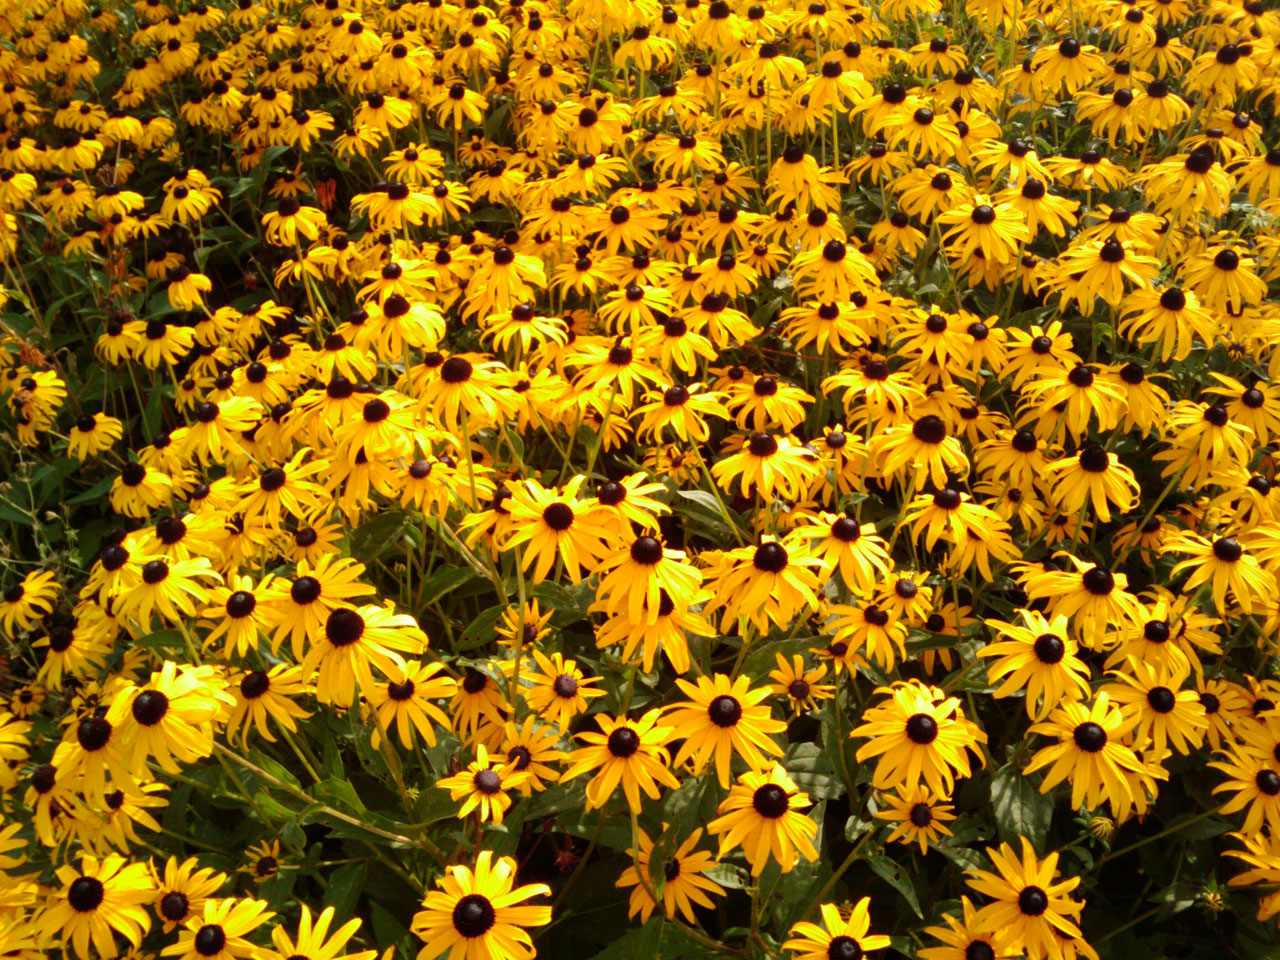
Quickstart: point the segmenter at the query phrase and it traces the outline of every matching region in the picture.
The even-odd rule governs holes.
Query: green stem
[[[1179,832],[1192,825],[1215,815],[1220,812],[1223,806],[1218,806],[1189,818],[1179,820],[1162,830],[1158,832],[1119,849],[1106,854],[1099,858],[1095,863],[1095,870],[1107,862],[1117,858],[1163,838]]]

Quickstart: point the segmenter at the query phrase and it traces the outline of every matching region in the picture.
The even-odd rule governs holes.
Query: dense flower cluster
[[[206,960],[518,960],[553,955],[850,958],[885,949],[930,960],[1071,960],[1160,950],[1166,936],[1249,957],[1275,948],[1280,876],[1280,462],[1280,303],[1268,291],[1280,278],[1280,15],[1257,0],[816,0],[630,0],[209,0],[88,7],[80,0],[9,0],[0,7],[0,388],[5,402],[0,750],[0,956]]]

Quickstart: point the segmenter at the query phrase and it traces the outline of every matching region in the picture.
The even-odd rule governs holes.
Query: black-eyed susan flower
[[[1186,756],[1202,743],[1208,724],[1198,693],[1193,689],[1182,689],[1190,673],[1189,665],[1162,667],[1130,657],[1121,668],[1112,672],[1118,683],[1108,684],[1102,688],[1120,708],[1127,722],[1134,723],[1133,736],[1137,744],[1151,743],[1158,756],[1167,746]]]
[[[571,753],[561,779],[566,781],[587,772],[598,770],[588,783],[586,789],[588,808],[602,807],[621,784],[631,810],[639,810],[641,803],[640,792],[655,799],[660,795],[660,787],[678,788],[680,784],[668,768],[671,759],[663,744],[669,740],[673,727],[659,724],[660,711],[652,708],[635,721],[622,717],[598,716],[600,732],[582,732],[576,737],[587,745]]]
[[[1067,617],[1059,616],[1049,620],[1035,610],[1018,610],[1023,623],[1017,624],[991,619],[986,621],[987,626],[1006,639],[989,644],[978,652],[979,657],[1000,657],[987,668],[990,682],[1003,681],[992,696],[1006,697],[1023,690],[1027,715],[1034,720],[1043,720],[1051,710],[1068,700],[1088,698],[1090,692],[1088,667],[1079,657],[1076,642],[1067,636]]]
[[[533,687],[524,694],[527,704],[542,717],[551,721],[563,732],[567,731],[574,717],[587,711],[590,700],[606,695],[606,691],[595,689],[593,685],[600,682],[600,677],[587,677],[579,668],[576,660],[564,658],[558,651],[547,656],[535,648],[529,652],[537,668],[529,677]]]
[[[55,573],[49,571],[35,571],[28,574],[19,581],[6,587],[0,597],[0,626],[10,638],[19,630],[26,631],[31,630],[37,621],[52,612],[54,601],[60,591]]]
[[[939,842],[940,837],[954,835],[946,823],[955,820],[952,804],[944,802],[947,798],[936,795],[923,785],[917,783],[914,787],[901,788],[895,793],[882,794],[881,799],[887,808],[876,811],[875,817],[896,824],[888,837],[889,842],[896,841],[907,845],[918,844],[922,855],[926,853],[929,844]]]
[[[288,733],[297,733],[297,719],[311,715],[293,700],[307,690],[300,668],[280,662],[268,670],[252,670],[231,677],[229,688],[235,699],[235,705],[227,719],[227,738],[234,743],[238,733],[241,742],[247,744],[251,728],[269,742],[277,741],[270,727],[270,721],[274,721]]]
[[[677,911],[691,924],[697,922],[693,907],[714,908],[711,896],[724,896],[724,888],[704,874],[715,864],[710,852],[695,850],[704,832],[700,828],[695,830],[661,862],[663,881],[659,893],[648,880],[642,882],[641,876],[652,876],[653,840],[642,830],[638,830],[638,848],[626,852],[634,858],[634,864],[624,870],[614,885],[620,888],[633,887],[629,899],[629,916],[639,915],[642,922],[647,922],[657,905],[654,896],[660,897],[667,920],[674,920]]]
[[[912,422],[893,427],[873,439],[871,448],[873,456],[878,458],[881,470],[887,478],[894,479],[901,473],[906,474],[905,483],[913,490],[928,480],[940,488],[946,486],[948,470],[957,476],[967,475],[970,461],[964,455],[959,441],[948,428],[946,421],[934,414],[925,414]]]
[[[1209,766],[1224,773],[1228,779],[1212,788],[1214,793],[1233,793],[1220,809],[1225,816],[1245,810],[1243,830],[1248,835],[1258,834],[1265,824],[1269,832],[1280,829],[1280,774],[1274,768],[1273,758],[1267,758],[1244,752],[1233,745],[1226,749],[1224,760],[1209,762]]]
[[[557,766],[566,758],[566,754],[557,748],[560,736],[555,728],[537,725],[535,717],[529,715],[519,727],[509,720],[503,727],[503,737],[498,751],[512,764],[515,772],[528,775],[516,784],[518,790],[524,797],[545,790],[548,783],[553,783],[561,779]]]
[[[308,905],[302,904],[296,936],[292,936],[280,925],[272,929],[272,942],[279,957],[306,960],[374,960],[378,952],[372,950],[344,951],[361,926],[361,918],[353,918],[334,928],[335,908],[331,906],[324,909],[314,919]]]
[[[435,786],[449,791],[453,801],[463,801],[457,815],[459,819],[465,819],[474,811],[482,823],[502,824],[504,813],[511,807],[512,800],[507,791],[519,787],[528,774],[515,771],[515,763],[509,760],[503,762],[500,757],[491,758],[485,745],[481,743],[476,746],[476,759],[456,775],[438,780]]]
[[[1008,938],[1004,931],[981,929],[975,921],[977,910],[968,896],[961,896],[962,913],[958,919],[953,913],[943,913],[942,918],[946,925],[926,927],[924,932],[942,944],[921,949],[919,953],[923,960],[979,960],[1000,957],[1005,953],[1004,943]]]
[[[78,866],[68,864],[57,868],[56,875],[61,888],[43,917],[52,930],[56,930],[63,944],[72,948],[81,960],[88,960],[95,952],[102,957],[116,957],[119,952],[114,938],[118,933],[137,950],[151,925],[151,917],[144,907],[153,898],[154,886],[146,862],[132,863],[119,854],[111,854],[101,859],[85,854],[80,858]]]
[[[1061,955],[1060,938],[1080,938],[1077,920],[1084,906],[1067,896],[1081,883],[1078,877],[1057,880],[1059,854],[1053,852],[1040,861],[1030,843],[1025,837],[1021,839],[1021,856],[1007,842],[986,851],[996,871],[969,870],[968,886],[995,901],[981,908],[974,917],[974,924],[980,930],[992,931],[1009,950],[1024,949],[1028,957],[1037,960]]]
[[[224,960],[240,960],[251,957],[261,949],[247,938],[275,916],[265,901],[232,897],[224,899],[205,900],[203,912],[191,918],[180,932],[176,942],[165,947],[160,956],[172,956],[187,960],[197,960],[202,957]]]
[[[551,908],[524,903],[532,897],[549,894],[550,890],[544,883],[515,887],[516,862],[507,856],[494,859],[492,851],[484,850],[477,855],[474,870],[466,865],[452,865],[436,883],[437,888],[428,893],[411,924],[411,931],[424,942],[422,952],[425,958],[435,958],[448,952],[451,956],[474,957],[487,956],[515,960],[532,957],[535,952],[527,928],[547,925],[551,920]]]
[[[708,825],[708,833],[720,838],[719,856],[723,857],[730,850],[741,847],[750,864],[753,878],[760,875],[772,856],[784,874],[790,872],[802,856],[811,863],[819,856],[812,840],[817,835],[817,824],[802,812],[811,804],[808,795],[800,791],[781,765],[775,764],[766,772],[748,772],[741,775],[717,809],[719,816]]]
[[[1226,850],[1223,855],[1238,859],[1249,868],[1228,879],[1228,885],[1232,887],[1243,887],[1254,884],[1272,884],[1280,881],[1280,846],[1275,837],[1264,833],[1252,834],[1244,832],[1230,834],[1245,845],[1243,850]],[[1268,920],[1280,910],[1280,891],[1266,894],[1260,898],[1256,917],[1261,922]]]
[[[772,499],[776,493],[788,499],[795,499],[807,480],[816,479],[819,472],[818,464],[788,436],[778,436],[763,432],[756,432],[747,436],[738,451],[715,463],[711,469],[712,475],[723,489],[732,492],[737,485],[744,490],[756,490],[767,499]]]
[[[279,839],[251,844],[245,849],[246,862],[236,871],[248,875],[255,884],[267,883],[275,879],[278,875],[281,867]]]
[[[151,864],[153,895],[152,905],[166,934],[195,916],[203,915],[204,903],[220,889],[227,879],[226,875],[208,867],[201,867],[197,859],[193,857],[183,860],[170,856],[162,869]]]
[[[578,491],[586,478],[580,475],[571,479],[562,491],[549,490],[531,478],[518,487],[506,505],[512,523],[501,547],[505,548],[525,544],[522,565],[532,571],[534,582],[541,582],[559,559],[568,577],[575,582],[596,568],[604,551],[604,542],[610,535],[577,500]]]
[[[1212,540],[1189,531],[1173,535],[1162,547],[1162,552],[1189,555],[1190,559],[1179,562],[1172,571],[1175,577],[1188,569],[1192,571],[1183,586],[1183,590],[1194,590],[1202,585],[1209,587],[1217,611],[1221,615],[1226,610],[1226,595],[1229,590],[1234,601],[1245,613],[1249,613],[1255,604],[1267,604],[1276,596],[1277,586],[1274,576],[1265,572],[1247,547],[1248,540],[1225,535]]]
[[[723,609],[722,624],[728,624],[742,615],[764,632],[770,621],[777,624],[789,623],[801,610],[818,608],[817,591],[820,584],[813,568],[821,568],[821,562],[803,551],[801,544],[794,539],[782,542],[768,538],[755,547],[748,546],[725,552],[718,566],[708,578],[708,589],[714,591],[704,612]]]
[[[1048,720],[1032,725],[1031,732],[1057,738],[1059,743],[1038,750],[1024,772],[1029,773],[1049,768],[1040,790],[1046,792],[1065,780],[1071,781],[1073,806],[1078,807],[1083,803],[1090,810],[1097,809],[1105,800],[1118,820],[1126,819],[1136,803],[1141,805],[1146,798],[1134,796],[1135,786],[1130,777],[1149,780],[1167,777],[1166,773],[1143,762],[1124,740],[1137,720],[1127,720],[1105,692],[1101,692],[1089,703],[1081,701],[1064,703],[1051,712]]]
[[[780,652],[776,656],[777,669],[770,671],[769,677],[773,682],[769,688],[774,695],[785,698],[793,716],[816,710],[823,700],[831,699],[835,693],[834,685],[820,683],[828,674],[824,663],[806,671],[803,656],[794,653],[789,662]]]
[[[889,945],[889,936],[870,933],[870,897],[862,897],[848,912],[847,919],[837,904],[822,904],[820,908],[821,924],[803,921],[793,925],[788,932],[788,939],[783,942],[783,949],[791,951],[796,960],[823,960],[827,958],[859,957],[870,951],[882,949]]]
[[[765,770],[782,751],[771,736],[784,730],[785,724],[772,718],[765,702],[771,691],[766,687],[751,689],[749,679],[743,675],[732,681],[726,675],[718,673],[711,677],[699,677],[696,684],[677,679],[676,684],[690,700],[674,704],[665,718],[671,725],[670,738],[683,741],[672,763],[678,768],[685,760],[691,760],[695,774],[699,774],[714,757],[718,779],[722,787],[728,788],[731,781],[732,757],[741,757],[752,770]]]
[[[956,773],[967,777],[971,769],[969,751],[986,742],[986,734],[964,715],[958,700],[916,680],[900,682],[877,690],[887,698],[863,713],[866,722],[852,731],[853,738],[872,738],[857,749],[858,762],[871,757],[878,757],[872,783],[879,789],[913,785],[922,779],[937,793],[950,796]]]
[[[139,688],[128,683],[115,693],[106,717],[112,724],[120,726],[129,746],[131,761],[139,766],[151,757],[166,771],[179,771],[178,761],[189,763],[212,753],[215,722],[225,716],[235,701],[224,689],[222,680],[212,667],[186,665],[180,670],[174,661],[166,661],[160,670],[152,674],[147,683]]]
[[[436,726],[445,731],[452,727],[448,715],[432,701],[450,699],[456,694],[457,684],[453,678],[443,674],[442,664],[407,661],[401,670],[402,678],[393,677],[362,692],[376,717],[370,744],[378,750],[384,730],[388,736],[394,730],[405,749],[411,749],[414,742],[414,731],[429,747],[436,744]]]

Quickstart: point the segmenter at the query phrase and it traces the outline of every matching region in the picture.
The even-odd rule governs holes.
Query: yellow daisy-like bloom
[[[968,475],[970,465],[958,438],[951,434],[946,422],[937,415],[927,414],[910,423],[893,427],[872,440],[871,452],[879,461],[880,469],[886,478],[893,479],[905,468],[909,483],[913,489],[929,481],[939,488],[946,487],[948,469],[959,478]]]
[[[808,795],[799,791],[794,782],[780,765],[775,764],[768,772],[749,772],[741,775],[717,809],[719,816],[708,825],[708,833],[720,836],[719,857],[731,850],[741,846],[751,865],[751,875],[756,878],[762,873],[771,855],[784,873],[791,872],[801,856],[812,863],[819,855],[812,842],[818,831],[817,823],[799,811],[811,805]]]
[[[670,757],[663,744],[670,740],[671,726],[658,726],[661,710],[651,709],[635,722],[625,717],[613,718],[597,714],[600,733],[586,732],[578,734],[576,738],[589,745],[570,753],[568,768],[561,774],[561,780],[566,781],[589,771],[598,770],[586,786],[587,809],[593,809],[604,805],[620,784],[632,811],[639,811],[641,804],[640,791],[655,799],[660,795],[660,784],[675,789],[681,784],[668,768]]]
[[[841,910],[836,904],[824,904],[820,906],[821,924],[802,921],[792,926],[782,947],[794,954],[794,960],[837,960],[860,957],[870,951],[882,949],[890,945],[889,936],[869,934],[871,922],[869,914],[870,897],[862,897],[852,908],[847,919],[843,918]]]
[[[736,486],[745,492],[757,492],[767,501],[772,501],[777,494],[787,499],[798,499],[807,482],[819,476],[817,459],[802,449],[789,437],[758,432],[749,435],[738,451],[714,464],[711,469],[712,475],[721,488],[732,493]]]
[[[1241,841],[1245,845],[1245,850],[1226,850],[1223,855],[1238,859],[1250,868],[1230,878],[1227,885],[1234,887],[1265,883],[1273,891],[1260,898],[1256,919],[1260,922],[1265,922],[1280,911],[1280,890],[1275,889],[1275,885],[1280,883],[1280,837],[1261,833],[1233,832],[1231,836]]]
[[[924,933],[940,941],[943,945],[921,949],[918,954],[924,960],[992,960],[1005,955],[1004,943],[1005,937],[1002,931],[980,929],[975,921],[977,912],[968,896],[961,896],[962,912],[960,919],[949,913],[941,915],[946,926],[925,927]]]
[[[464,865],[451,865],[436,883],[438,888],[428,893],[410,926],[411,932],[425,943],[418,960],[433,960],[447,952],[455,960],[483,960],[500,957],[516,960],[528,960],[536,954],[527,927],[546,926],[551,921],[551,907],[525,904],[532,897],[550,894],[550,888],[543,883],[515,887],[516,862],[508,857],[498,857],[495,863],[491,850],[479,852],[474,870]]]
[[[149,630],[155,613],[168,623],[176,624],[196,614],[198,602],[208,600],[204,581],[220,579],[205,557],[195,557],[185,560],[173,561],[163,558],[148,558],[144,556],[137,559],[141,562],[140,578],[137,583],[120,598],[117,609],[118,613],[137,623],[144,629]]]
[[[227,740],[234,744],[238,730],[242,744],[247,745],[250,729],[254,728],[268,743],[277,741],[268,724],[272,719],[289,733],[297,733],[297,719],[308,717],[309,713],[291,699],[309,690],[298,667],[283,663],[271,667],[269,671],[255,670],[231,677],[229,688],[236,702],[226,722]]]
[[[888,842],[896,841],[905,844],[918,843],[922,855],[926,853],[930,842],[936,843],[941,836],[951,836],[952,832],[944,823],[955,820],[952,806],[944,802],[947,798],[935,794],[923,785],[917,783],[914,787],[900,788],[897,792],[882,795],[881,799],[888,805],[888,809],[877,811],[874,816],[897,824],[889,835]]]
[[[381,607],[370,605],[359,609],[339,608],[329,613],[322,630],[300,665],[304,677],[317,673],[316,696],[322,702],[346,706],[353,702],[357,681],[362,690],[371,690],[375,685],[371,667],[376,667],[385,677],[398,678],[406,667],[402,654],[422,654],[429,642],[413,616],[395,613],[393,600]]]
[[[949,796],[954,788],[955,775],[969,776],[971,771],[970,751],[987,742],[986,734],[963,715],[958,698],[948,697],[939,689],[911,679],[876,689],[888,698],[863,712],[864,723],[852,731],[853,738],[872,738],[869,742],[859,747],[856,756],[859,762],[872,757],[879,757],[873,776],[873,785],[878,789],[915,785],[922,779],[937,793]],[[979,761],[985,763],[983,754],[979,753]]]
[[[54,601],[60,591],[55,572],[49,571],[37,571],[26,575],[20,582],[8,586],[0,597],[0,626],[8,636],[14,636],[17,630],[31,630],[38,619],[52,612]]]
[[[249,845],[245,850],[246,861],[236,871],[250,876],[255,884],[262,884],[275,879],[280,869],[280,844],[278,839],[269,842],[263,841]]]
[[[351,919],[331,931],[335,916],[335,908],[331,906],[324,909],[314,921],[308,905],[302,904],[296,937],[291,937],[281,925],[272,929],[272,939],[278,957],[284,960],[374,960],[378,953],[374,950],[360,950],[347,953],[343,952],[362,924],[360,918]]]
[[[1048,465],[1044,476],[1054,482],[1053,497],[1054,505],[1063,512],[1074,513],[1091,503],[1099,520],[1105,523],[1111,520],[1111,504],[1115,505],[1122,514],[1132,510],[1141,492],[1139,485],[1131,469],[1120,462],[1119,458],[1096,443],[1086,443],[1075,456],[1063,458]]]
[[[1082,803],[1091,811],[1107,801],[1118,820],[1124,820],[1136,803],[1141,803],[1144,798],[1136,797],[1130,775],[1136,776],[1140,783],[1167,778],[1167,773],[1142,761],[1124,740],[1137,721],[1126,718],[1105,692],[1100,692],[1091,704],[1082,702],[1064,704],[1052,711],[1047,721],[1031,725],[1030,732],[1056,738],[1059,743],[1038,750],[1023,772],[1029,774],[1048,767],[1048,771],[1039,791],[1045,793],[1064,780],[1071,780],[1073,806],[1078,808]]]
[[[203,912],[189,920],[175,943],[166,946],[161,952],[162,957],[177,957],[181,960],[241,960],[258,955],[262,950],[247,937],[275,916],[266,902],[249,898],[229,898],[220,900],[210,899],[205,902]]]
[[[778,667],[769,673],[769,678],[774,681],[769,687],[774,695],[787,698],[793,716],[799,716],[806,712],[816,710],[820,702],[835,697],[835,686],[819,682],[827,676],[827,666],[821,663],[811,670],[805,670],[803,656],[794,653],[790,662],[780,653],[776,653],[776,660]]]
[[[1109,625],[1138,620],[1142,617],[1142,609],[1137,597],[1127,590],[1128,580],[1126,575],[1095,565],[1089,565],[1068,554],[1064,558],[1074,567],[1075,571],[1063,571],[1055,561],[1054,569],[1042,569],[1037,572],[1029,566],[1022,582],[1030,600],[1044,599],[1048,601],[1048,613],[1052,616],[1062,615],[1069,618],[1078,637],[1088,648],[1099,648]]]
[[[430,747],[436,744],[435,725],[447,731],[451,726],[449,716],[431,700],[449,699],[457,693],[457,683],[453,678],[443,674],[443,664],[407,662],[404,666],[401,679],[392,678],[363,693],[375,715],[371,744],[375,750],[379,749],[384,731],[388,736],[394,727],[402,746],[412,750],[414,730]]]
[[[1186,756],[1200,746],[1209,727],[1205,709],[1196,690],[1182,688],[1190,673],[1188,664],[1170,668],[1148,663],[1130,655],[1122,668],[1113,672],[1119,683],[1105,685],[1101,690],[1119,704],[1127,722],[1134,723],[1133,736],[1138,745],[1152,744],[1156,755],[1162,755],[1167,745]]]
[[[714,757],[718,779],[722,787],[728,788],[732,778],[731,768],[734,755],[743,759],[753,771],[766,769],[773,763],[766,757],[781,757],[782,750],[769,734],[780,733],[786,729],[786,723],[772,719],[769,706],[764,703],[772,692],[766,687],[751,689],[749,678],[744,675],[732,680],[724,674],[717,673],[710,677],[700,676],[695,684],[677,678],[676,685],[691,701],[672,705],[665,719],[671,724],[670,740],[684,740],[673,761],[675,767],[692,758],[694,774],[701,774],[708,761]]]
[[[161,920],[164,932],[168,933],[194,916],[203,914],[204,904],[226,881],[226,875],[207,867],[200,867],[198,860],[193,857],[180,862],[177,857],[170,857],[166,862],[162,871],[153,864],[151,868],[154,891],[153,907]]]
[[[1261,831],[1264,825],[1274,835],[1280,832],[1280,774],[1274,769],[1275,759],[1244,752],[1233,744],[1228,747],[1225,760],[1210,762],[1209,766],[1227,775],[1228,779],[1212,788],[1214,793],[1235,793],[1219,810],[1224,816],[1246,810],[1243,829],[1246,834],[1253,835]]]
[[[891,671],[898,658],[906,659],[907,624],[891,610],[886,610],[873,602],[860,606],[836,605],[830,611],[838,616],[829,627],[835,631],[835,640],[844,644],[847,650],[846,659],[851,666],[865,666],[867,662],[863,654],[882,669]]]
[[[152,756],[167,771],[175,773],[180,770],[177,760],[188,764],[213,752],[214,723],[229,714],[235,699],[224,690],[224,682],[214,667],[206,666],[179,665],[167,660],[144,687],[128,684],[114,695],[107,717],[113,725],[119,725],[128,745],[130,762],[139,766]]]
[[[1176,576],[1186,570],[1193,570],[1182,587],[1183,591],[1193,591],[1202,585],[1209,585],[1216,609],[1221,616],[1226,610],[1226,596],[1229,589],[1235,602],[1245,614],[1251,613],[1255,605],[1269,605],[1275,601],[1277,594],[1276,578],[1262,569],[1257,559],[1251,555],[1243,539],[1225,535],[1212,540],[1195,533],[1183,532],[1170,537],[1161,548],[1163,553],[1191,554],[1191,558],[1177,564],[1171,574]]]
[[[107,450],[122,438],[123,432],[123,423],[119,419],[100,413],[90,415],[83,415],[76,420],[68,433],[68,453],[81,461]]]
[[[528,705],[542,717],[553,721],[562,732],[566,732],[573,718],[589,709],[589,700],[606,695],[606,691],[595,689],[590,685],[601,682],[601,677],[585,677],[574,659],[566,659],[557,651],[548,656],[534,648],[531,653],[538,669],[529,678],[534,687],[524,695]]]
[[[884,539],[876,534],[875,525],[871,523],[858,523],[853,516],[824,513],[812,524],[802,524],[793,531],[794,538],[817,542],[814,552],[828,571],[838,571],[847,588],[865,596],[873,593],[879,580],[888,575],[891,565]]]
[[[604,551],[603,543],[610,538],[609,531],[599,525],[576,498],[585,477],[578,475],[569,481],[562,493],[547,489],[535,480],[529,479],[519,485],[506,505],[511,524],[501,546],[503,550],[525,543],[522,564],[526,570],[532,567],[534,583],[544,580],[558,558],[562,561],[566,573],[575,583],[596,567]]]
[[[457,815],[459,819],[464,819],[475,810],[481,822],[502,823],[505,811],[511,807],[512,800],[506,791],[520,786],[529,775],[515,771],[515,762],[500,763],[496,758],[491,758],[485,746],[481,743],[477,748],[476,759],[457,775],[437,781],[436,787],[449,790],[452,799],[464,801]]]
[[[677,605],[688,606],[702,584],[702,573],[686,563],[685,552],[666,549],[657,538],[646,535],[635,539],[632,543],[604,559],[599,568],[603,574],[596,592],[608,613],[615,614],[624,611],[632,622],[655,623],[658,616],[660,594],[664,591]]]
[[[61,889],[43,916],[43,921],[50,930],[57,931],[63,945],[72,947],[80,960],[89,960],[95,954],[106,959],[119,956],[114,934],[120,934],[137,950],[151,925],[151,917],[143,906],[151,901],[154,893],[153,882],[146,863],[129,863],[125,857],[113,854],[101,859],[87,855],[82,856],[78,866],[64,865],[55,870]]]
[[[1076,921],[1085,905],[1069,898],[1068,894],[1081,883],[1079,876],[1054,883],[1058,870],[1058,853],[1051,853],[1041,861],[1037,859],[1031,843],[1024,837],[1021,841],[1021,857],[1005,842],[998,849],[988,848],[987,853],[997,871],[969,870],[968,886],[996,901],[981,908],[973,919],[979,929],[998,932],[1008,950],[1024,949],[1029,960],[1061,956],[1060,938],[1079,938],[1081,934]]]
[[[647,922],[658,904],[654,897],[660,897],[667,920],[673,920],[677,911],[692,925],[698,922],[693,909],[695,905],[708,909],[715,908],[711,896],[724,896],[725,889],[703,874],[716,864],[710,852],[694,850],[704,833],[699,827],[663,859],[661,865],[662,879],[658,885],[653,882],[655,874],[652,868],[653,842],[644,830],[638,830],[638,849],[627,849],[627,854],[633,857],[634,863],[622,872],[615,884],[619,888],[634,887],[629,898],[629,918],[639,914],[642,922]],[[663,824],[664,832],[669,825]]]
[[[818,608],[819,580],[811,568],[821,566],[818,559],[803,554],[794,539],[783,543],[768,539],[756,547],[745,547],[723,553],[708,580],[708,586],[714,594],[704,609],[708,614],[713,610],[723,608],[722,624],[726,625],[741,616],[746,618],[763,631],[768,631],[770,622],[781,624],[790,622],[800,610]]]
[[[986,625],[1007,639],[986,645],[977,656],[1001,658],[988,667],[988,680],[993,683],[1003,679],[1003,683],[992,693],[996,698],[1007,697],[1024,689],[1026,714],[1036,721],[1045,719],[1053,708],[1066,700],[1087,698],[1089,694],[1089,668],[1078,656],[1078,645],[1067,636],[1067,617],[1059,616],[1047,621],[1038,611],[1018,610],[1024,624],[1018,625],[996,620],[987,620]]]

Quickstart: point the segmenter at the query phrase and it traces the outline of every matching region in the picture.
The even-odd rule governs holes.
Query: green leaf
[[[719,502],[713,494],[701,489],[681,489],[676,491],[679,496],[701,506],[715,516],[721,516]]]
[[[939,845],[936,849],[949,860],[964,870],[969,870],[982,868],[984,864],[984,859],[977,851],[964,847],[957,847],[945,845]]]
[[[180,630],[166,629],[149,634],[134,641],[134,645],[163,652],[168,652],[182,649],[184,645],[184,638]]]
[[[420,602],[422,606],[430,605],[443,596],[478,576],[470,567],[444,564],[422,585],[422,597]]]
[[[114,476],[106,476],[88,490],[63,502],[69,505],[96,501],[103,497],[109,490],[114,480]]]
[[[895,861],[884,856],[866,858],[864,862],[874,872],[901,894],[918,918],[924,918],[920,907],[919,900],[907,870]]]
[[[316,799],[324,801],[335,808],[356,814],[364,814],[366,809],[355,789],[347,780],[330,777],[315,784],[311,792]]]
[[[638,960],[642,958],[656,960],[663,955],[660,953],[662,941],[666,932],[665,916],[658,910],[643,927],[630,929],[603,950],[593,956],[592,960]],[[699,954],[691,954],[682,950],[671,956],[691,957]],[[674,932],[676,924],[671,928]]]
[[[568,586],[546,581],[532,588],[530,596],[541,601],[544,607],[553,611],[552,625],[563,627],[586,618],[588,606],[595,600],[594,591],[588,582],[584,580],[579,584]]]
[[[813,743],[802,743],[791,749],[783,765],[799,787],[815,799],[831,799],[844,795],[844,787],[839,778],[833,775],[832,767],[829,759],[818,745]]]
[[[400,954],[411,957],[414,951],[408,947],[413,942],[406,927],[381,904],[374,901],[371,907],[370,920],[376,943],[382,947],[394,945],[401,947]]]
[[[153,389],[148,399],[143,415],[143,424],[147,437],[153,437],[160,432],[163,422],[162,406],[165,392],[161,389]]]
[[[349,541],[352,555],[361,560],[367,562],[380,557],[401,542],[405,523],[405,514],[401,511],[393,510],[378,514],[352,532]]]
[[[300,784],[296,777],[278,762],[258,750],[250,750],[249,755],[249,761],[274,778],[296,789],[300,789]]]
[[[1046,835],[1052,819],[1054,803],[1051,797],[1040,793],[1030,779],[1010,764],[995,772],[991,785],[991,799],[994,816],[1001,840],[1013,843],[1020,837],[1026,837],[1038,851],[1043,851]]]
[[[366,864],[362,861],[341,866],[330,875],[323,901],[325,907],[334,906],[337,923],[341,924],[351,915],[360,897],[366,874]]]
[[[472,621],[464,630],[459,639],[459,643],[456,649],[460,652],[484,645],[493,639],[495,633],[494,626],[506,610],[503,606],[497,605],[483,612]]]
[[[866,833],[875,827],[875,823],[857,816],[853,814],[846,822],[844,833],[846,841],[850,843],[856,843]]]

